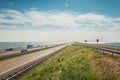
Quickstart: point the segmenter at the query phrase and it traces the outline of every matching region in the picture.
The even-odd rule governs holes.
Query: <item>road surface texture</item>
[[[0,51],[0,57],[9,56],[9,55],[20,54],[21,53],[21,49],[16,49],[12,51]],[[38,47],[27,49],[28,52],[40,49],[42,49],[47,48],[44,46],[42,47]],[[48,45],[47,47],[51,47],[56,45]]]
[[[67,46],[68,45],[63,45],[55,47],[40,51],[36,52],[34,52],[31,54],[25,55],[18,57],[13,58],[1,61],[0,62],[0,80],[7,77],[12,74],[15,73],[15,72],[20,70],[21,69],[22,69],[27,66],[39,60],[48,55],[52,54],[57,51]]]

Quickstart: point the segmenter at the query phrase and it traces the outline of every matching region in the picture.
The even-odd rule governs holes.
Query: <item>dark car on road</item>
[[[28,50],[29,48],[33,48],[35,46],[31,45],[27,45]]]
[[[21,49],[21,52],[27,52],[27,49]]]
[[[13,51],[15,49],[13,48],[9,48],[5,49],[5,51]]]

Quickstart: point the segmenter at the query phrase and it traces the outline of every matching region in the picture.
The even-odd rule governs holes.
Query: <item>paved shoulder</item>
[[[55,52],[67,46],[68,45],[63,45],[55,47],[40,51],[36,52],[35,52],[31,54],[26,55],[14,58],[2,61],[0,61],[0,79],[5,77],[23,68],[26,66],[31,64],[36,61],[41,59],[46,56]]]

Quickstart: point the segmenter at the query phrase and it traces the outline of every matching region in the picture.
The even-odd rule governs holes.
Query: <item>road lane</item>
[[[32,64],[32,63],[37,61],[37,60],[41,59],[46,56],[55,52],[61,49],[62,48],[66,47],[68,45],[61,45],[63,46],[59,46],[55,47],[40,51],[32,53],[32,54],[25,55],[18,57],[17,57],[10,59],[2,61],[0,61],[0,79],[1,79],[13,73],[14,73],[19,70],[23,68],[28,65]]]
[[[12,51],[1,51],[0,53],[0,57],[8,56],[11,55],[20,54],[21,53],[21,49],[16,49]],[[38,50],[46,48],[47,47],[42,46],[44,47],[37,47],[28,49],[27,48],[28,52]],[[51,45],[50,47],[52,47]],[[48,47],[49,47],[49,46],[48,45]]]

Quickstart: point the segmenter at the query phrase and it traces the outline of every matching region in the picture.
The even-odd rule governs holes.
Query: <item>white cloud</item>
[[[120,39],[118,36],[120,35],[120,18],[115,18],[107,16],[101,14],[91,13],[82,14],[74,12],[67,12],[51,11],[47,11],[45,12],[34,9],[23,11],[14,10],[8,9],[3,9],[5,10],[0,10],[0,41],[83,41],[87,39],[89,41],[94,41],[98,38],[103,42],[110,42],[119,41]],[[39,29],[37,30],[29,30],[31,29]],[[45,31],[46,27],[48,29]],[[17,29],[19,30],[14,30]]]
[[[100,42],[119,42],[120,38],[120,37],[118,37],[120,34],[120,32],[107,32],[103,31],[105,32],[88,31],[41,31],[37,30],[39,31],[31,30],[3,30],[1,31],[0,32],[0,41],[59,41],[57,42],[61,41],[59,42],[70,41],[77,41],[84,42],[84,40],[88,40],[88,42],[95,42],[97,38],[100,39]]]
[[[26,22],[30,22],[29,21],[25,15],[21,12],[15,10],[5,9],[6,10],[1,10],[0,16],[1,14],[2,16],[2,18],[0,18],[0,23],[9,24],[13,25],[12,24],[14,25],[15,24],[25,24]],[[8,25],[7,24],[7,26],[8,26]]]
[[[120,31],[120,18],[115,18],[99,14],[93,13],[89,12],[91,13],[82,14],[78,13],[73,12],[75,13],[70,12],[72,13],[66,12],[57,12],[51,11],[51,12],[49,11],[43,12],[36,9],[33,9],[24,11],[20,11],[8,9],[3,9],[5,10],[0,10],[0,27],[2,27],[2,29],[6,29],[10,26],[11,28],[13,25],[15,29],[16,27],[16,29],[21,26],[21,29],[23,26],[23,28],[27,27],[27,29],[31,29],[32,26],[32,29],[41,29],[41,27],[44,28],[44,26],[48,26],[48,29],[52,29],[54,27],[64,30],[82,30],[87,31],[85,30],[90,31],[88,30],[93,31]]]

